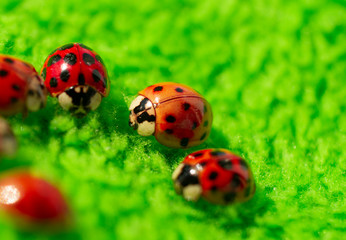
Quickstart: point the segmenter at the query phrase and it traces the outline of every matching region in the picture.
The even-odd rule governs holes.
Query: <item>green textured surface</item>
[[[346,90],[345,57],[346,41],[345,32],[346,14],[344,1],[239,1],[214,0],[198,1],[169,0],[163,1],[104,1],[65,1],[13,1],[0,1],[0,52],[16,56],[32,63],[39,70],[49,52],[59,46],[69,42],[82,42],[99,53],[106,64],[111,80],[111,92],[98,110],[81,120],[74,119],[60,109],[55,99],[49,99],[47,108],[24,119],[18,116],[9,119],[20,142],[19,154],[13,159],[3,159],[0,164],[1,171],[26,166],[59,185],[68,198],[75,217],[75,225],[70,231],[56,235],[36,232],[24,232],[7,222],[6,218],[0,217],[0,237],[7,240],[25,238],[32,239],[63,238],[80,239],[265,239],[342,239],[345,235],[345,135],[346,127],[345,106]],[[138,91],[149,85],[166,81],[186,83],[202,93],[211,104],[214,112],[213,130],[206,144],[189,150],[172,150],[159,145],[154,138],[140,137],[128,127],[128,106]],[[257,182],[258,190],[254,198],[247,203],[228,207],[212,206],[205,202],[191,203],[185,201],[174,192],[170,178],[173,170],[187,153],[207,147],[220,147],[227,148],[249,160]]]

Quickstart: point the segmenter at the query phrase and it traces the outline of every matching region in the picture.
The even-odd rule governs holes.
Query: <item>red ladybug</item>
[[[13,115],[22,112],[25,116],[28,111],[36,111],[45,106],[46,102],[46,91],[42,80],[32,65],[28,63],[10,56],[0,54],[0,115],[7,116]]]
[[[5,155],[8,156],[14,155],[17,149],[17,142],[15,137],[8,123],[4,119],[0,117],[0,157]]]
[[[229,151],[224,149],[207,149],[195,152],[187,156],[174,172],[172,176],[175,189],[178,194],[182,194],[184,198],[188,200],[197,201],[201,196],[208,201],[215,204],[221,204],[223,205],[238,202],[243,202],[249,200],[254,194],[256,188],[252,172],[245,160]]]
[[[186,148],[198,145],[205,141],[208,137],[211,129],[212,121],[212,111],[210,105],[201,95],[191,88],[182,84],[167,82],[153,85],[146,88],[138,93],[140,95],[130,104],[130,116],[129,125],[133,127],[140,135],[144,136],[155,135],[157,141],[166,146],[174,148]]]
[[[66,202],[58,189],[43,179],[36,177],[25,171],[18,171],[6,174],[0,178],[0,208],[7,212],[12,216],[19,220],[23,220],[29,224],[64,224],[68,222],[69,213],[69,209]]]
[[[44,79],[47,88],[51,96],[58,98],[59,103],[63,109],[67,110],[78,117],[82,117],[92,110],[94,110],[100,105],[102,98],[107,96],[110,88],[109,84],[109,80],[105,66],[100,56],[94,51],[88,47],[80,43],[70,43],[58,48],[51,53],[46,60],[42,69],[41,74]]]

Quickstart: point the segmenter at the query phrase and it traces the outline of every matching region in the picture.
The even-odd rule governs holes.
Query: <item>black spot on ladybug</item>
[[[84,63],[88,65],[89,66],[95,63],[95,61],[94,57],[87,53],[83,53],[83,55],[82,55]]]
[[[69,49],[73,47],[74,47],[74,43],[70,43],[68,44],[64,45],[58,49],[61,50],[63,50],[61,51]]]
[[[11,97],[10,101],[12,102],[10,103],[14,103],[18,102],[18,98],[14,97]]]
[[[66,54],[64,58],[64,62],[70,65],[72,65],[76,64],[77,60],[77,56],[73,53],[70,53]]]
[[[208,121],[206,120],[203,125],[205,126],[203,127],[207,127],[208,125]]]
[[[212,186],[210,190],[213,192],[216,192],[218,190],[217,186],[213,185],[215,186]]]
[[[186,111],[192,106],[188,103],[184,103],[183,106],[184,110]]]
[[[198,124],[197,122],[193,122],[192,130],[197,129],[195,128],[199,125]]]
[[[177,92],[182,93],[183,91],[183,89],[178,87],[174,90]]]
[[[83,74],[81,72],[78,77],[78,84],[81,85],[85,85],[85,78]]]
[[[205,104],[204,107],[203,112],[206,113],[207,111],[207,106]]]
[[[228,203],[233,202],[235,200],[236,194],[232,192],[230,193],[228,193],[223,196],[225,197],[223,197],[225,202]]]
[[[93,50],[92,49],[81,43],[78,43],[78,45],[85,49],[89,50]]]
[[[161,91],[163,90],[163,87],[162,86],[158,86],[153,89],[154,92]]]
[[[70,76],[70,74],[68,70],[66,69],[67,70],[63,70],[60,74],[60,78],[63,82],[67,82],[69,80]]]
[[[78,92],[76,92],[74,88],[69,89],[65,91],[67,95],[69,95],[72,99],[72,101],[73,105],[78,106],[83,105],[81,106],[86,106],[90,105],[91,101],[91,98],[96,94],[96,90],[90,87],[89,87],[87,91],[87,92],[82,91]],[[90,109],[85,109],[88,110]]]
[[[204,140],[207,134],[208,133],[204,133],[201,137],[200,140]]]
[[[19,85],[15,84],[13,84],[12,87],[15,91],[20,91],[20,89],[21,89]]]
[[[171,129],[167,129],[164,131],[168,134],[173,134],[173,130]]]
[[[176,118],[174,116],[170,115],[169,114],[166,118],[166,121],[170,123],[174,123],[176,120]]]
[[[231,161],[228,159],[222,159],[217,162],[219,166],[223,168],[223,169],[230,170],[231,170],[233,165]]]
[[[180,141],[180,145],[183,147],[186,147],[187,146],[189,142],[189,138],[184,138]]]
[[[102,64],[103,66],[104,64],[104,63],[102,59],[99,55],[95,55],[96,60]]]
[[[240,176],[238,174],[234,174],[232,179],[231,182],[231,186],[234,188],[236,188],[240,186],[241,184]]]
[[[48,66],[49,67],[54,64],[61,60],[61,56],[57,54],[58,55],[54,55],[51,57],[50,58],[48,61],[47,67]]]
[[[247,164],[243,159],[239,159],[239,163],[244,170],[247,170],[248,169],[248,165]]]
[[[137,122],[140,123],[145,122],[143,121],[154,122],[156,119],[157,118],[153,115],[149,115],[148,112],[144,112],[137,117]]]
[[[1,69],[0,72],[0,77],[4,77],[8,75],[8,71],[7,70]]]
[[[212,151],[210,154],[213,156],[221,156],[226,155],[226,153],[222,151],[214,150],[216,151]]]
[[[46,69],[45,67],[42,71],[41,75],[44,80],[46,79]]]
[[[201,151],[200,153],[196,153],[192,155],[196,158],[200,157],[204,155]]]
[[[149,100],[148,98],[144,98],[140,103],[141,104],[133,109],[135,110],[133,110],[136,115],[138,113],[145,110],[145,106]]]
[[[92,76],[94,80],[96,83],[100,81],[102,79],[102,75],[100,73],[97,69],[94,69],[92,73]]]
[[[8,63],[13,64],[14,62],[14,60],[9,58],[4,58],[4,61]]]
[[[180,174],[177,179],[182,186],[182,187],[186,187],[188,185],[192,185],[199,184],[199,182],[197,174],[196,174],[194,170],[193,172],[191,171],[192,169],[190,165],[185,165],[182,169],[182,170]]]
[[[218,176],[218,173],[216,171],[212,171],[209,175],[209,177],[207,177],[211,180],[215,180]]]
[[[50,86],[50,87],[54,88],[57,87],[58,83],[56,78],[52,77],[50,80],[50,84],[49,82]]]

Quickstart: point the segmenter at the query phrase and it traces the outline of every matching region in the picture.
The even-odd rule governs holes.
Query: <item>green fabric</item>
[[[319,239],[342,239],[345,234],[345,133],[346,129],[345,102],[346,91],[345,54],[346,41],[345,32],[346,14],[344,1],[333,0],[278,1],[206,0],[86,1],[2,0],[0,4],[0,52],[18,57],[31,62],[39,71],[48,54],[57,47],[70,42],[81,42],[98,52],[107,66],[111,81],[111,95],[104,99],[99,109],[83,119],[75,119],[61,109],[55,99],[49,98],[46,108],[25,118],[16,116],[9,119],[20,143],[20,148],[15,159],[4,158],[0,163],[1,172],[18,167],[27,167],[58,185],[66,196],[74,213],[74,226],[63,233],[50,234],[38,231],[25,232],[15,227],[4,216],[0,217],[0,239],[147,239]],[[195,88],[211,103],[214,114],[213,128],[209,139],[203,145],[187,150],[169,149],[157,143],[154,137],[141,137],[128,126],[128,107],[138,91],[152,84],[167,81],[180,82]],[[255,197],[247,203],[225,207],[211,205],[203,201],[191,204],[174,193],[171,180],[172,171],[189,152],[210,147],[227,148],[247,159],[253,170],[258,187]]]

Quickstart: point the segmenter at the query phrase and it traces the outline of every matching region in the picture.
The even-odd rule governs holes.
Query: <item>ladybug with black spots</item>
[[[187,200],[192,201],[196,201],[201,197],[212,203],[223,205],[239,202],[243,202],[252,198],[255,192],[256,188],[252,172],[245,160],[229,151],[225,149],[205,149],[189,154],[178,167],[177,167],[172,176],[174,183],[174,187],[177,193],[182,195]]]
[[[21,113],[25,116],[27,115],[28,111],[36,111],[42,108],[46,105],[46,99],[47,93],[43,81],[31,64],[11,56],[0,54],[0,115],[5,116],[9,116]]]
[[[28,227],[35,226],[39,227],[46,226],[66,226],[69,224],[71,215],[70,210],[66,201],[60,191],[53,185],[47,181],[30,173],[28,170],[14,170],[1,175],[0,180],[0,209],[7,213],[11,218],[19,223],[21,227]]]
[[[17,149],[17,142],[13,132],[10,127],[6,120],[0,117],[0,157],[3,156],[13,156]]]
[[[99,106],[103,97],[106,97],[109,93],[110,87],[109,80],[106,68],[100,56],[93,50],[81,43],[70,43],[56,49],[49,55],[45,62],[41,71],[41,74],[44,79],[46,87],[51,95],[58,98],[59,103],[63,109],[67,110],[77,117],[82,117]]]
[[[154,135],[158,142],[168,147],[177,148],[187,148],[199,145],[205,141],[209,136],[212,124],[212,111],[209,103],[197,92],[193,89],[185,85],[177,83],[168,82],[157,84],[150,86],[139,92],[137,97],[132,102],[129,109],[130,110],[129,125],[135,129],[140,135],[145,136]]]

